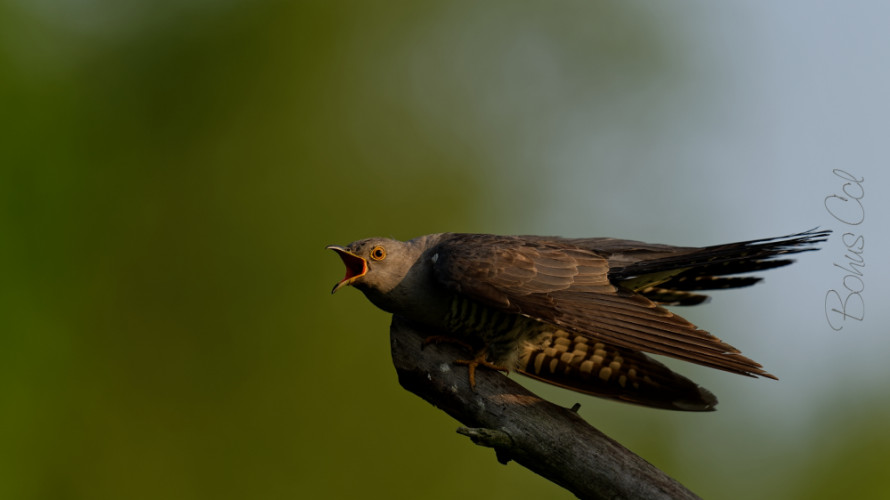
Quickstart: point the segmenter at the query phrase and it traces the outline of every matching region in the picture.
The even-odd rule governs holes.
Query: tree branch
[[[494,448],[501,464],[513,460],[584,499],[695,499],[700,498],[676,481],[590,425],[573,411],[545,401],[502,374],[485,368],[476,370],[476,389],[470,389],[466,367],[454,364],[454,360],[467,358],[468,354],[459,347],[448,344],[423,346],[423,340],[432,334],[419,331],[401,317],[394,316],[391,326],[392,357],[402,386],[436,406],[467,426],[457,430],[478,444]]]

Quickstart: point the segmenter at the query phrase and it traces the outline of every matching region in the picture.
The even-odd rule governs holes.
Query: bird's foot
[[[509,373],[509,369],[505,367],[495,364],[487,360],[487,351],[484,349],[479,351],[475,358],[471,360],[455,360],[455,364],[468,366],[469,380],[471,388],[475,389],[475,371],[478,366],[482,366],[490,369]],[[476,351],[470,344],[458,338],[445,335],[435,335],[424,338],[422,348],[430,344],[435,344],[446,343],[460,346],[471,352]]]
[[[509,373],[509,369],[491,362],[487,361],[485,351],[476,356],[473,360],[456,360],[455,364],[467,365],[469,373],[469,380],[471,388],[475,389],[475,371],[478,366],[483,366],[492,370],[501,371],[505,373]]]

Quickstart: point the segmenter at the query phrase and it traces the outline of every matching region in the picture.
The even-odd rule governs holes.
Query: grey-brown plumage
[[[666,305],[695,305],[708,298],[699,291],[748,286],[760,280],[740,274],[783,266],[793,262],[783,256],[817,249],[813,245],[825,240],[830,231],[812,230],[788,236],[699,248],[670,246],[606,238],[570,239],[552,237],[446,233],[427,235],[405,242],[382,238],[363,239],[344,247],[328,247],[338,252],[347,268],[346,276],[333,289],[351,284],[362,291],[378,307],[418,323],[439,334],[456,338],[473,347],[479,359],[573,390],[658,408],[701,411],[714,409],[716,397],[643,353],[659,354],[747,376],[776,378],[731,346],[661,306]]]

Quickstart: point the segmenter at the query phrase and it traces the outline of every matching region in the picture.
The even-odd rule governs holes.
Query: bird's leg
[[[509,369],[505,367],[497,365],[487,360],[487,349],[483,349],[478,352],[475,358],[471,360],[456,360],[455,363],[468,366],[469,380],[471,388],[475,389],[475,371],[478,366],[483,366],[493,370],[501,371],[505,373],[509,373]]]
[[[476,356],[471,360],[467,360],[459,359],[454,361],[457,364],[468,366],[469,380],[471,388],[475,388],[475,371],[478,366],[482,366],[509,374],[509,369],[495,364],[487,360],[487,349],[483,348],[477,352]],[[453,344],[460,346],[471,352],[474,350],[470,344],[456,337],[444,335],[435,335],[424,338],[423,347],[432,344],[446,343]]]

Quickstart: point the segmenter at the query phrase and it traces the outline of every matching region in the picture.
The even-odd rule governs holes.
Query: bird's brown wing
[[[434,268],[439,281],[448,288],[487,305],[556,325],[577,334],[588,336],[616,346],[667,356],[743,375],[774,377],[763,370],[761,365],[739,354],[738,350],[640,294],[612,283],[609,278],[609,263],[606,257],[593,250],[578,248],[563,240],[555,239],[550,240],[478,234],[454,234],[445,236],[433,251]]]

